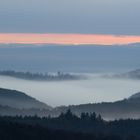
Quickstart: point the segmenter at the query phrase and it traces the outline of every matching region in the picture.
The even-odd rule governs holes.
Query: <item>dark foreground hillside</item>
[[[123,120],[110,121],[108,122],[103,120],[100,115],[96,115],[95,113],[88,114],[90,113],[82,113],[80,117],[78,117],[72,114],[70,110],[68,110],[64,115],[63,113],[58,117],[57,118],[45,117],[41,118],[36,116],[32,117],[28,116],[24,117],[19,116],[13,117],[8,116],[2,117],[1,115],[0,120],[0,139],[3,140],[140,140],[140,120],[129,120],[131,119]]]
[[[16,108],[17,110],[20,109],[44,109],[48,110],[52,108],[51,107],[44,103],[39,101],[36,99],[22,92],[16,90],[12,90],[8,89],[0,88],[0,107],[2,109],[1,107],[4,106],[8,107],[8,106],[12,108]],[[0,113],[2,113],[2,110],[0,110]],[[6,111],[6,107],[4,110]],[[9,112],[8,110],[7,112]]]

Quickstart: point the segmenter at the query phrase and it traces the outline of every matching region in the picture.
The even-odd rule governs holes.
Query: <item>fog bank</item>
[[[84,74],[89,78],[85,80],[70,81],[66,81],[46,82],[38,82],[34,81],[22,80],[14,78],[4,76],[0,76],[0,86],[3,88],[14,89],[22,91],[28,94],[29,95],[34,97],[50,105],[54,106],[65,105],[76,104],[80,104],[107,101],[115,101],[121,99],[126,98],[139,91],[140,91],[139,81],[138,80],[118,79],[109,79],[103,78],[98,74]]]

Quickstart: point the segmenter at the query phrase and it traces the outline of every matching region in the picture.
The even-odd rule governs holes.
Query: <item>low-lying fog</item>
[[[0,87],[4,88],[13,89],[25,92],[26,93],[31,96],[52,106],[66,105],[75,104],[91,103],[95,102],[110,101],[114,101],[129,97],[130,96],[135,93],[140,91],[140,81],[138,80],[122,79],[109,79],[101,77],[100,76],[99,74],[83,74],[89,77],[85,80],[66,81],[46,82],[30,81],[13,78],[4,76],[0,76]]]

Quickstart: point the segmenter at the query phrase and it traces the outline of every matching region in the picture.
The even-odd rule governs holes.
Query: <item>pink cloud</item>
[[[140,36],[134,36],[122,35],[118,36],[112,35],[105,35],[87,34],[42,34],[24,33],[0,33],[0,43],[12,43],[29,44],[59,44],[68,45],[72,44],[74,45],[93,44],[106,45],[110,45],[119,44],[117,45],[125,44],[136,43],[140,43]]]

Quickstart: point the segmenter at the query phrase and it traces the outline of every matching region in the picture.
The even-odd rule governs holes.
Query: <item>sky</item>
[[[43,33],[48,34],[52,33],[57,34],[82,34],[107,35],[105,34],[114,35],[135,35],[140,36],[140,31],[139,27],[140,23],[140,0],[115,0],[117,1],[111,0],[58,0],[60,1],[54,0],[0,0],[0,33]]]
[[[53,47],[50,53],[47,49],[42,51],[39,55],[37,49],[37,53],[32,52],[34,51],[29,51],[29,49],[25,51],[21,49],[20,55],[16,54],[16,51],[12,48],[14,52],[10,51],[8,55],[8,50],[6,50],[6,54],[3,54],[1,49],[0,57],[0,61],[3,66],[7,68],[11,68],[16,65],[20,65],[22,70],[21,64],[26,65],[26,62],[28,68],[33,62],[39,64],[38,67],[45,68],[41,66],[52,64],[50,67],[50,71],[64,69],[62,66],[66,63],[72,63],[77,71],[83,66],[82,62],[84,61],[82,58],[85,58],[85,64],[90,64],[86,66],[88,67],[92,63],[95,65],[99,65],[102,60],[103,67],[108,66],[108,67],[116,64],[115,70],[118,67],[122,67],[137,68],[139,64],[139,58],[137,53],[137,49],[132,50],[132,55],[128,53],[129,48],[122,52],[122,49],[118,54],[114,48],[113,53],[100,48],[96,53],[96,47],[95,50],[91,50],[86,45],[92,44],[105,45],[122,45],[132,43],[140,43],[140,31],[139,27],[140,23],[140,0],[58,0],[0,0],[0,47],[6,46],[5,44],[9,44],[13,43],[15,47],[24,46],[23,44],[31,44],[32,46],[36,46],[33,44],[41,44],[46,47],[51,44],[63,45],[78,46],[85,44],[85,45],[89,50],[84,56],[83,54],[86,50],[79,49],[74,55],[67,58],[69,51],[66,51],[67,54],[63,56],[62,53],[58,54],[53,50],[57,47]],[[29,59],[23,62],[25,56]],[[74,48],[71,54],[75,52]],[[63,49],[58,49],[63,52]],[[43,56],[42,53],[44,51],[45,53]],[[58,63],[57,67],[54,66]],[[119,58],[119,61],[115,60]],[[27,54],[28,51],[31,53]],[[111,58],[113,61],[110,62]],[[23,45],[18,45],[21,43]],[[107,56],[110,57],[109,60]],[[106,53],[106,56],[103,55]],[[93,45],[94,47],[97,45]],[[36,65],[33,67],[37,67]],[[71,67],[65,66],[69,68]],[[112,53],[111,57],[110,54]]]

